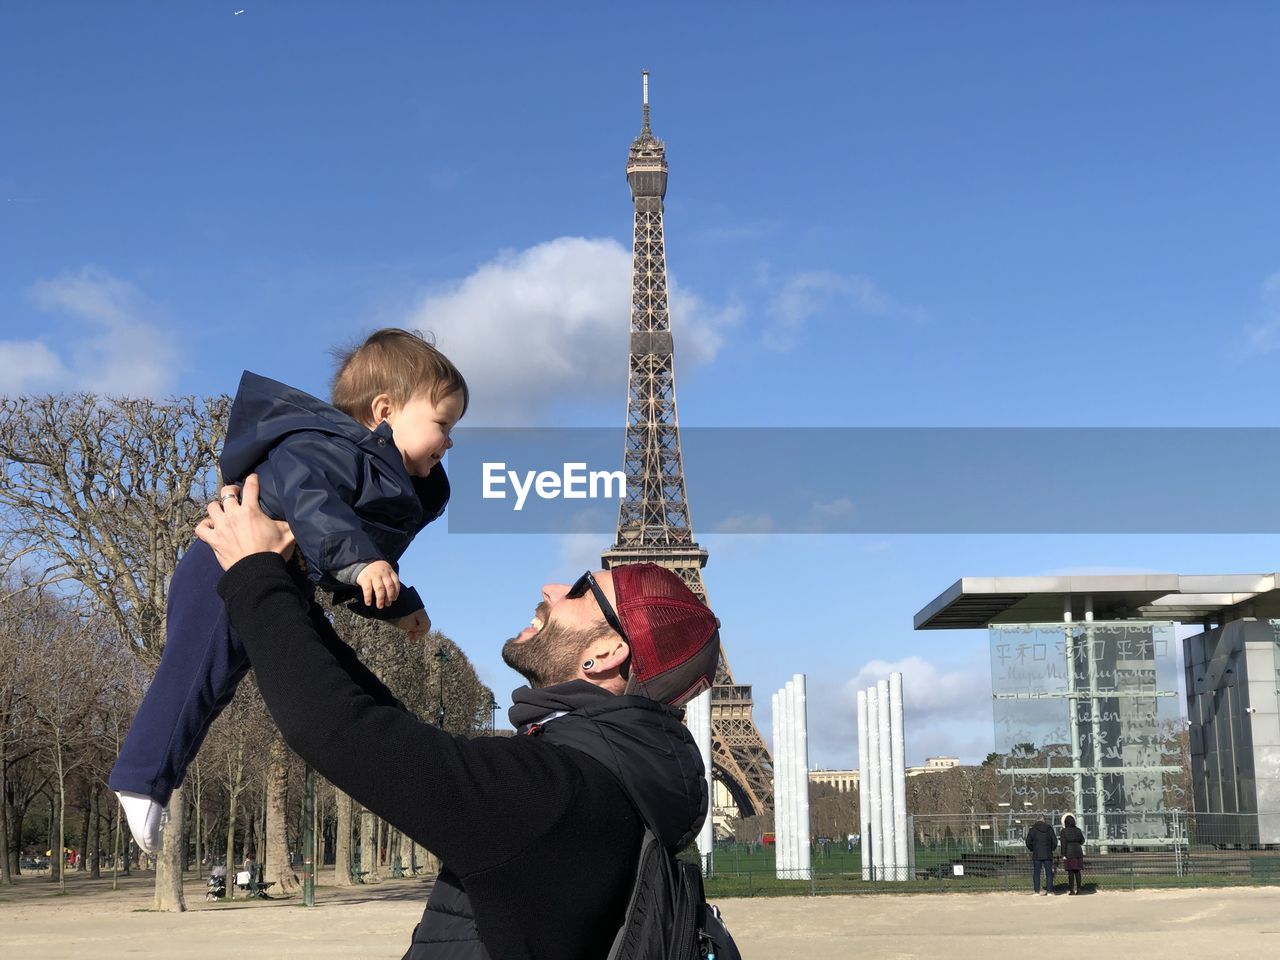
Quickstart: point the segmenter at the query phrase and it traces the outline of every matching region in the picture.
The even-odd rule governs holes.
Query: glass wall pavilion
[[[1280,595],[1275,574],[1230,576],[1147,575],[960,579],[915,616],[916,629],[985,628],[989,630],[995,741],[1001,792],[1011,812],[1075,813],[1088,835],[1103,844],[1151,845],[1180,840],[1179,813],[1228,814],[1213,832],[1236,831],[1234,841],[1245,845],[1280,843],[1280,661],[1272,621],[1280,619]],[[1179,702],[1175,624],[1191,625],[1183,642],[1187,714]],[[1245,636],[1266,637],[1266,650],[1246,651]],[[1189,749],[1193,795],[1187,790],[1185,749]]]

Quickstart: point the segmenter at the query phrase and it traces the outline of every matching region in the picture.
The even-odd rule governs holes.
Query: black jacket
[[[239,483],[252,472],[259,476],[261,506],[271,517],[289,521],[312,581],[358,613],[375,619],[394,620],[424,607],[416,590],[405,585],[393,605],[380,609],[363,604],[360,589],[337,581],[332,573],[357,563],[385,560],[394,567],[418,532],[443,513],[451,490],[442,465],[438,465],[424,478],[411,477],[385,423],[372,431],[330,405],[282,383],[244,371],[232,406],[220,466],[225,483]]]
[[[614,696],[582,680],[536,691],[517,690],[516,698],[532,693],[544,709],[573,711],[544,724],[519,726],[520,702],[511,711],[522,735],[538,737],[560,748],[589,757],[611,773],[635,812],[654,825],[660,840],[674,853],[693,840],[709,808],[704,768],[690,732],[679,722],[679,712],[642,697]],[[404,960],[495,960],[504,956],[492,939],[478,935],[475,909],[465,883],[445,867],[436,884]],[[623,890],[623,899],[603,914],[610,940],[621,924],[628,891]],[[576,899],[581,885],[570,879],[558,895]],[[635,871],[639,849],[637,839],[625,861]],[[603,957],[610,946],[605,942],[596,956]],[[550,944],[533,945],[541,954]],[[592,777],[600,771],[589,764]],[[576,856],[593,850],[590,844]],[[512,890],[507,896],[527,896]]]
[[[1085,837],[1083,833],[1078,827],[1069,826],[1062,829],[1060,835],[1062,847],[1062,857],[1067,858],[1083,858]]]
[[[1058,841],[1051,827],[1046,823],[1036,822],[1029,830],[1025,841],[1033,859],[1052,859]]]
[[[547,722],[539,735],[467,739],[421,722],[404,712],[387,689],[367,672],[290,579],[288,567],[272,553],[240,560],[218,584],[231,621],[251,658],[262,696],[290,747],[340,789],[442,858],[444,866],[408,955],[415,960],[598,960],[606,955],[624,916],[644,828],[632,798],[654,815],[664,841],[678,847],[694,836],[706,813],[707,795],[700,756],[676,712],[639,697],[617,697],[581,682],[544,690],[539,710],[573,709],[577,712]],[[574,746],[591,737],[618,759],[612,768]]]

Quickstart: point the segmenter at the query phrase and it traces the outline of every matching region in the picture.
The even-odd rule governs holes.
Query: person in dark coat
[[[1067,895],[1075,895],[1081,892],[1081,874],[1084,863],[1084,850],[1085,836],[1077,826],[1074,816],[1068,815],[1064,818],[1064,826],[1060,833],[1063,862],[1063,867],[1067,873],[1069,890]]]
[[[400,584],[397,563],[418,532],[442,514],[449,497],[449,484],[439,460],[452,445],[449,433],[465,411],[468,398],[466,383],[453,364],[420,336],[400,329],[379,330],[343,358],[334,380],[332,405],[279,382],[245,371],[230,412],[220,465],[226,483],[257,473],[263,508],[272,518],[288,522],[299,544],[295,560],[313,590],[320,587],[357,614],[395,624],[413,639],[423,637],[431,625],[417,590]],[[215,718],[231,699],[250,662],[229,623],[215,587],[222,574],[208,546],[197,540],[183,555],[171,579],[167,599],[165,648],[159,668],[133,721],[108,782],[121,801],[136,841],[149,853],[160,846],[170,794],[180,784]]]
[[[405,960],[597,960],[608,955],[626,913],[648,821],[667,851],[677,851],[695,837],[708,812],[708,784],[700,753],[677,708],[712,685],[719,659],[718,620],[674,572],[645,562],[585,574],[573,584],[545,584],[530,623],[502,645],[503,660],[530,683],[514,692],[510,719],[522,735],[506,737],[456,735],[411,716],[364,666],[323,617],[311,614],[283,557],[291,549],[287,526],[268,521],[257,507],[256,478],[249,477],[241,501],[214,502],[197,532],[227,571],[218,587],[233,625],[249,653],[262,696],[289,747],[339,789],[440,857],[443,864]]]
[[[1036,895],[1047,895],[1053,892],[1053,856],[1058,840],[1045,818],[1041,815],[1026,834],[1025,843],[1031,854],[1033,866],[1033,890]],[[1043,870],[1045,878],[1045,888],[1041,889],[1040,877]]]

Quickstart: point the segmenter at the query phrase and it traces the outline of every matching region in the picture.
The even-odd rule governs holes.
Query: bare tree
[[[200,401],[190,397],[159,401],[78,395],[0,398],[0,525],[16,549],[45,561],[48,578],[72,578],[84,588],[143,662],[154,670],[163,649],[167,584],[216,481],[215,467],[229,403],[226,397]],[[155,905],[159,910],[182,910],[182,795],[177,790],[171,802],[171,823],[157,866]]]
[[[353,882],[351,874],[353,859],[352,855],[353,803],[351,797],[334,787],[336,820],[335,847],[335,884],[339,886],[351,886]]]
[[[34,651],[21,641],[30,621],[30,609],[38,592],[30,584],[0,583],[0,855],[0,884],[11,884],[14,873],[19,869],[17,855],[20,844],[21,810],[15,811],[13,774],[24,760],[37,750],[39,741],[35,735],[31,696],[34,682],[39,672],[33,660]]]
[[[301,890],[301,883],[290,862],[287,831],[288,819],[288,796],[289,752],[279,734],[273,731],[269,753],[267,788],[265,878],[276,883],[278,891],[284,894],[292,894]]]
[[[809,783],[811,829],[815,835],[842,839],[848,835],[859,833],[857,790],[843,793],[829,784]]]
[[[66,890],[62,862],[66,833],[67,781],[70,774],[93,760],[92,741],[100,734],[93,721],[100,712],[102,689],[111,685],[111,678],[102,675],[119,661],[104,655],[104,622],[92,616],[81,616],[66,604],[42,594],[32,611],[30,629],[24,631],[22,641],[43,666],[32,702],[33,719],[43,735],[43,746],[55,773],[57,816],[55,853],[59,867],[56,873],[61,889]]]
[[[367,883],[380,881],[382,878],[380,874],[377,852],[377,827],[375,815],[367,809],[362,808],[360,815],[360,838],[359,861],[360,870],[364,873],[363,881]]]

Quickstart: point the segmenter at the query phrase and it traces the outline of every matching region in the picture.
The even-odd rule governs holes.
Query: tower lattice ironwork
[[[662,211],[668,175],[664,144],[651,132],[648,97],[648,73],[644,73],[643,128],[630,147],[626,170],[634,202],[634,229],[627,423],[624,465],[628,487],[620,507],[616,544],[601,557],[606,568],[637,562],[654,562],[676,572],[705,604],[707,597],[701,571],[709,556],[693,539],[680,449]],[[722,644],[716,682],[712,692],[712,749],[715,777],[726,786],[743,817],[761,813],[773,806],[772,759],[752,717],[752,689],[734,681]]]

